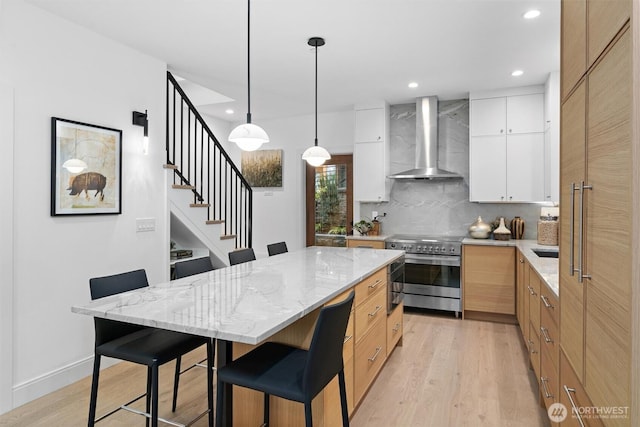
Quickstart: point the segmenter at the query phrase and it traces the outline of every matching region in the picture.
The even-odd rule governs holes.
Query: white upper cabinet
[[[545,163],[545,194],[544,201],[559,202],[559,173],[560,161],[559,163],[560,140],[560,81],[559,72],[555,71],[550,74],[545,84],[545,149],[544,153]]]
[[[355,115],[355,139],[353,159],[354,169],[354,200],[358,201],[375,202],[389,201],[391,182],[387,177],[389,173],[389,108],[387,103],[380,103],[380,105],[364,108],[356,108]]]
[[[506,98],[500,96],[499,98],[477,99],[470,100],[470,110],[471,136],[478,136],[501,135],[505,134],[506,130],[506,118],[507,114],[506,105]]]
[[[507,110],[507,134],[535,133],[544,131],[544,93],[534,94],[515,96],[510,96],[506,98]]]
[[[372,142],[385,140],[385,124],[386,120],[385,113],[385,108],[375,108],[359,110],[355,110],[355,142]]]
[[[478,99],[471,99],[470,106],[471,136],[482,136],[539,132],[544,132],[544,94],[534,94]]]
[[[544,89],[541,85],[532,87],[509,89],[504,91],[470,94],[470,200],[481,202],[537,202],[545,200],[545,108]]]

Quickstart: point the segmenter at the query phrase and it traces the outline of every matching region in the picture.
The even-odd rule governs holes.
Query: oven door
[[[427,308],[446,309],[458,312],[461,299],[460,256],[406,255],[404,292],[405,296],[405,305]]]

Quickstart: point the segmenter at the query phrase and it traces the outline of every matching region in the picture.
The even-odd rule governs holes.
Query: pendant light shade
[[[324,39],[320,37],[313,37],[308,40],[308,45],[315,47],[315,133],[314,146],[310,147],[303,152],[302,159],[305,160],[310,165],[316,167],[321,165],[331,158],[329,152],[324,148],[318,145],[317,131],[318,127],[317,124],[318,120],[317,103],[318,95],[317,97],[318,89],[317,91],[318,83],[317,48],[324,45],[325,43]]]
[[[264,143],[269,142],[269,138],[265,131],[260,127],[251,123],[245,123],[247,124],[242,124],[233,129],[229,136],[229,141],[236,143],[241,150],[246,151],[256,151]]]
[[[331,157],[328,151],[324,148],[320,146],[313,146],[306,149],[302,155],[302,159],[307,161],[308,164],[315,167],[319,166],[325,163],[325,161],[329,160]]]
[[[250,0],[248,0],[247,19],[247,91],[248,95],[247,112],[247,122],[238,126],[232,130],[228,138],[230,142],[236,143],[239,148],[244,151],[255,151],[264,143],[268,143],[269,139],[268,134],[260,127],[251,123],[251,114],[250,69]]]
[[[73,158],[68,160],[63,163],[62,167],[66,169],[71,173],[79,173],[86,169],[88,166],[85,162],[81,160],[76,158]]]

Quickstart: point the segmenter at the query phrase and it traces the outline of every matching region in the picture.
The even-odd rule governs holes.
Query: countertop
[[[349,235],[345,237],[348,240],[354,239],[361,240],[383,241],[384,241],[390,236],[388,235],[368,235],[364,236],[360,235]]]
[[[310,247],[303,249],[175,280],[73,306],[71,310],[76,313],[183,332],[249,344],[257,344],[316,309],[380,269],[404,255],[404,251],[377,249],[325,247]]]
[[[559,274],[558,259],[541,257],[537,256],[532,249],[553,250],[558,250],[558,246],[541,245],[535,240],[515,240],[501,241],[489,239],[481,239],[465,238],[462,243],[466,245],[506,246],[510,246],[518,248],[526,258],[529,263],[555,294],[557,297],[559,294]]]

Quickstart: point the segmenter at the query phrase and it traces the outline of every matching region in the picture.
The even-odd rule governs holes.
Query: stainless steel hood
[[[461,175],[438,168],[438,100],[436,96],[430,96],[428,97],[418,98],[416,104],[416,153],[415,168],[388,176],[388,178],[397,179],[435,179],[462,178]]]

